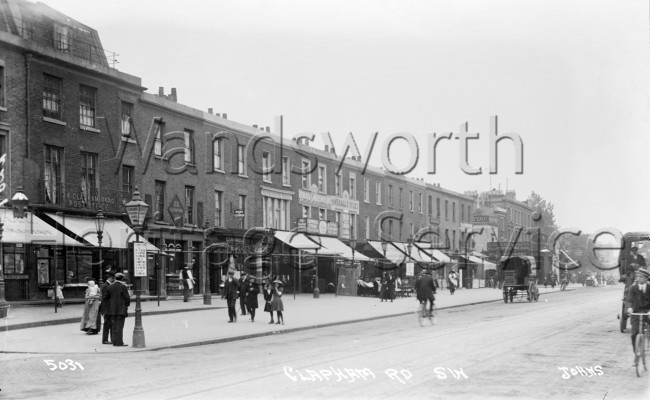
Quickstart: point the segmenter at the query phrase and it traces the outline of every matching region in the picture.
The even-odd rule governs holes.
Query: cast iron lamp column
[[[143,201],[137,187],[135,187],[131,201],[125,204],[126,209],[136,234],[136,242],[140,242],[139,238],[143,231],[143,227],[145,218],[149,205]],[[141,277],[138,277],[138,286],[136,290],[136,300],[135,321],[135,325],[133,333],[133,348],[145,348],[145,336],[142,324],[141,293]]]
[[[315,251],[315,272],[314,281],[313,298],[319,298],[320,292],[319,288],[318,269],[318,248],[316,248]]]
[[[99,254],[99,261],[98,259],[99,271],[98,281],[100,288],[103,281],[103,267],[102,246],[103,232],[105,220],[103,213],[101,208],[100,208],[94,220],[96,228],[98,242]]]
[[[4,269],[3,260],[4,262],[3,253],[3,245],[2,240],[4,223],[0,219],[0,318],[6,318],[7,316],[9,306],[5,299],[5,288],[4,273]]]

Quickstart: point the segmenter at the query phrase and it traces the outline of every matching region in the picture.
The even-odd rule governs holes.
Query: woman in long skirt
[[[97,334],[100,330],[100,322],[98,322],[98,316],[101,300],[101,294],[98,286],[96,286],[94,280],[89,280],[85,295],[84,311],[82,316],[80,329],[90,335]]]
[[[277,320],[276,324],[280,324],[284,325],[283,312],[284,311],[283,307],[283,303],[281,298],[283,293],[283,287],[281,281],[277,280],[274,281],[275,285],[273,292],[271,303],[272,312],[273,311],[277,312]]]

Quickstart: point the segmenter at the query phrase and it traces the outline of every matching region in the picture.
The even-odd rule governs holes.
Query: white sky
[[[328,132],[341,143],[348,132],[352,132],[363,153],[371,133],[379,132],[379,145],[391,134],[408,131],[417,138],[421,156],[412,175],[457,191],[499,189],[516,189],[518,199],[525,200],[533,190],[554,204],[558,225],[590,232],[612,226],[624,231],[650,229],[650,188],[648,184],[649,70],[649,9],[647,0],[568,0],[416,1],[411,0],[361,1],[340,0],[130,1],[43,0],[48,5],[97,30],[105,48],[119,54],[119,70],[140,77],[150,93],[157,93],[159,86],[178,88],[179,102],[202,110],[211,108],[237,122],[274,127],[274,116],[284,114],[285,136],[306,132],[317,133],[316,147],[322,147],[318,133]],[[469,165],[483,168],[483,175],[469,176],[459,170],[458,140],[439,144],[436,175],[427,174],[426,134],[456,132],[464,121],[469,123],[470,132],[480,132],[480,139],[470,141]],[[489,118],[498,114],[500,132],[518,132],[524,143],[524,174],[514,175],[513,147],[508,141],[499,145],[499,174],[489,176]],[[403,148],[397,145],[391,154],[397,166],[403,158]],[[379,149],[375,149],[370,164],[380,166]]]

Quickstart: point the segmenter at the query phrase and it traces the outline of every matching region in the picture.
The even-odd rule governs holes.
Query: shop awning
[[[391,242],[387,242],[385,258],[389,260],[393,263],[397,265],[410,261],[409,257],[406,255],[406,251],[402,251]],[[384,254],[381,241],[373,241],[369,240],[368,243],[378,252],[383,255]]]
[[[296,249],[303,250],[311,250],[313,251],[317,248],[319,248],[319,253],[322,247],[317,243],[313,241],[304,234],[299,232],[281,231],[275,231],[274,234],[277,239],[290,246]]]
[[[30,212],[25,213],[25,218],[19,219],[13,217],[13,210],[9,209],[0,208],[0,219],[4,224],[3,228],[2,243],[9,243],[38,244],[53,245],[89,247],[68,236],[61,232]]]
[[[447,263],[451,263],[451,259],[441,251],[437,249],[433,249],[429,248],[430,243],[423,242],[425,243],[420,242],[420,243],[416,242],[415,245],[421,255],[425,258],[429,258],[429,254],[434,260],[434,261]]]
[[[469,255],[466,257],[463,255],[459,255],[461,262],[465,259],[467,259],[468,262],[472,264],[481,265],[484,267],[484,270],[496,269],[496,264],[486,261],[478,257],[471,255]]]
[[[337,254],[344,258],[352,259],[354,253],[354,261],[370,261],[370,258],[354,250],[350,247],[336,238],[322,236],[310,235],[309,236],[314,242],[319,243],[332,254]],[[323,254],[319,249],[318,255]],[[314,253],[311,250],[310,253]]]
[[[136,234],[130,227],[121,220],[113,219],[105,219],[102,243],[102,248],[127,249],[129,243],[136,241]],[[98,246],[98,241],[94,218],[88,218],[68,216],[64,215],[60,216],[50,213],[45,214],[56,222],[85,240],[94,246]],[[147,251],[152,252],[161,252],[158,248],[144,239],[144,236],[139,239],[147,243]]]

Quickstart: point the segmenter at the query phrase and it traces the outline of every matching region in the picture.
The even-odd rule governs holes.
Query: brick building
[[[9,199],[20,185],[30,200],[30,217],[55,230],[55,240],[40,240],[15,234],[9,239],[7,223],[2,246],[12,265],[5,272],[8,300],[44,298],[55,279],[65,285],[68,295],[82,294],[87,276],[99,278],[105,266],[127,272],[133,281],[129,244],[134,239],[124,207],[136,188],[150,207],[144,236],[149,243],[147,278],[140,280],[145,293],[167,295],[179,288],[175,278],[182,267],[189,264],[197,281],[195,293],[204,291],[209,278],[209,291],[216,292],[225,269],[233,267],[256,275],[279,274],[292,290],[311,291],[315,276],[322,291],[344,278],[348,288],[356,288],[356,278],[371,279],[378,273],[377,260],[383,257],[380,241],[390,242],[397,275],[406,277],[405,263],[443,262],[465,250],[467,229],[471,228],[474,198],[425,182],[368,166],[358,157],[341,158],[333,148],[318,149],[305,142],[285,138],[280,116],[272,128],[245,125],[228,119],[227,115],[194,109],[180,103],[177,89],[147,93],[139,78],[112,68],[113,57],[104,51],[96,31],[44,5],[18,0],[0,0],[0,127],[0,152],[6,155],[3,199]],[[108,219],[100,247],[93,219],[101,208]],[[300,231],[306,241],[300,245],[287,239],[286,231]],[[410,256],[406,254],[411,237],[416,239]],[[436,253],[425,242],[431,242],[445,252]],[[317,261],[302,269],[303,258]]]

